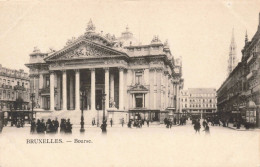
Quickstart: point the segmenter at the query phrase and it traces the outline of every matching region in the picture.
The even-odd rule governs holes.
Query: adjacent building
[[[55,112],[59,110],[66,112],[70,110],[78,114],[81,108],[81,95],[83,91],[87,94],[83,101],[83,107],[87,114],[87,124],[93,119],[100,120],[102,115],[102,109],[105,107],[107,119],[112,118],[116,123],[123,118],[128,120],[130,118],[134,119],[141,118],[159,122],[171,113],[180,111],[179,104],[179,93],[183,86],[181,59],[174,58],[169,47],[168,42],[162,43],[157,35],[146,45],[141,45],[134,37],[128,26],[119,38],[113,35],[100,33],[96,32],[95,26],[90,19],[84,34],[77,38],[73,38],[67,42],[64,48],[56,51],[52,49],[47,53],[42,53],[37,47],[30,55],[30,61],[26,65],[30,70],[30,76],[31,89],[35,94],[36,98],[39,103],[39,109],[47,111],[51,111]],[[105,97],[105,105],[106,106],[102,106],[102,98]]]
[[[245,45],[242,51],[243,55],[241,61],[230,74],[220,87],[217,92],[218,100],[218,110],[222,116],[222,119],[229,121],[239,121],[243,123],[243,124],[247,123],[255,126],[260,127],[259,109],[260,103],[260,12],[259,15],[259,25],[257,31],[253,37],[251,41],[248,41],[247,33],[245,39]]]
[[[4,111],[17,110],[26,110],[30,101],[30,94],[29,96],[30,88],[29,77],[27,73],[24,72],[24,70],[18,70],[6,68],[4,67],[0,64],[0,110]]]
[[[204,115],[209,114],[216,113],[217,104],[216,93],[216,89],[212,88],[188,88],[188,90],[182,90],[181,93],[181,97],[182,113],[188,113],[191,115],[200,115],[202,118],[203,116]]]

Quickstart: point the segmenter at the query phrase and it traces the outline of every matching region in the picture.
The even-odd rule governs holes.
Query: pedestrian
[[[147,119],[147,127],[149,127],[149,119]]]
[[[124,118],[122,118],[122,128],[124,125]]]
[[[57,118],[57,116],[54,122],[55,132],[56,133],[57,133],[59,126],[59,122]]]
[[[65,119],[61,119],[60,128],[60,133],[65,133],[66,126]]]
[[[205,128],[207,124],[207,123],[204,118],[202,125],[203,124],[204,129]]]
[[[106,133],[107,132],[106,129],[107,125],[106,121],[107,123],[106,119],[105,122],[104,120],[100,127],[102,129],[102,133]]]
[[[51,131],[51,129],[52,123],[50,119],[48,119],[46,123],[46,133],[50,133]]]
[[[112,128],[113,122],[112,117],[110,121],[111,126]]]
[[[4,124],[2,119],[0,117],[0,133],[1,133],[3,128],[3,124]]]
[[[51,122],[50,131],[51,133],[55,133],[56,132],[55,121],[53,119]]]
[[[36,129],[36,124],[34,120],[32,120],[31,123],[30,133],[33,134],[35,133]]]
[[[175,117],[174,116],[174,124],[175,126],[177,121]]]
[[[209,135],[210,133],[209,127],[210,126],[206,125],[204,130],[206,135]]]
[[[196,132],[200,133],[200,130],[201,126],[199,120],[197,120],[194,125],[195,133],[198,133]]]
[[[65,133],[72,133],[72,124],[70,123],[70,119],[68,119],[66,123]]]
[[[95,118],[93,118],[92,121],[92,126],[96,125],[95,124]]]
[[[36,131],[37,133],[41,133],[41,123],[39,119],[37,119],[36,127]]]
[[[128,124],[128,128],[131,128],[131,124],[132,120],[129,120]]]

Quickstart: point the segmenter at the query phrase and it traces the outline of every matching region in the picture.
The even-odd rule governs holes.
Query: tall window
[[[142,79],[143,73],[141,71],[137,71],[136,73],[135,71],[135,83],[138,84],[142,84]]]
[[[46,87],[49,87],[50,85],[50,77],[48,76],[46,76]]]

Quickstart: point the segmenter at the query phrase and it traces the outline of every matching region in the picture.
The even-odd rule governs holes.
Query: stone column
[[[165,79],[165,108],[169,107],[168,106],[168,75],[166,72]]]
[[[114,75],[115,74],[111,73],[110,78],[110,99],[116,100],[114,98]]]
[[[39,89],[42,89],[43,87],[43,81],[44,83],[43,78],[43,74],[40,74],[39,77]],[[41,96],[39,97],[40,99],[39,98],[40,108],[43,108],[43,104],[44,106],[43,101],[43,97]]]
[[[124,70],[123,68],[119,68],[119,110],[124,110],[124,96],[123,98],[124,92]]]
[[[67,109],[67,73],[65,69],[63,72],[62,70],[62,79],[63,79],[62,83],[63,97],[63,110],[66,111]]]
[[[58,75],[57,73],[56,77],[57,75],[57,105],[58,103],[57,108],[60,109],[61,109],[61,75],[60,74]]]
[[[177,84],[176,87],[176,108],[177,110],[175,111],[180,112],[180,110],[178,109],[180,109],[179,105],[180,107],[179,101],[180,103],[179,96],[179,84]]]
[[[132,107],[135,108],[136,103],[135,102],[135,94],[132,94],[132,103],[133,101],[132,105],[133,103]]]
[[[105,91],[106,97],[105,106],[106,112],[109,107],[109,68],[104,68],[105,72]]]
[[[96,110],[96,106],[95,101],[96,99],[95,96],[96,98],[95,93],[95,70],[93,67],[91,70],[91,110],[95,111]]]
[[[70,110],[73,110],[74,108],[74,103],[73,105],[74,100],[73,96],[74,98],[74,90],[73,81],[73,77],[71,74],[70,79],[70,96],[69,94],[70,100]]]
[[[142,104],[143,102],[142,107],[145,108],[145,94],[143,94],[142,99]]]
[[[154,109],[155,108],[154,101],[154,69],[150,69],[150,109]]]
[[[55,101],[54,96],[55,98],[54,93],[55,93],[54,90],[54,83],[55,85],[54,80],[54,73],[52,70],[50,73],[50,110],[53,111],[54,111],[55,107],[54,109]]]
[[[79,69],[76,69],[75,72],[75,110],[80,110],[80,73]]]

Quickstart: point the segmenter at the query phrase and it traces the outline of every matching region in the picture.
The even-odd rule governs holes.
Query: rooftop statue
[[[90,21],[88,23],[86,30],[88,32],[94,32],[96,27],[95,26],[92,22],[91,18]]]
[[[152,43],[161,43],[160,39],[159,38],[157,34],[157,36],[155,35],[151,42]]]
[[[33,50],[33,53],[40,53],[40,50],[36,45]]]

